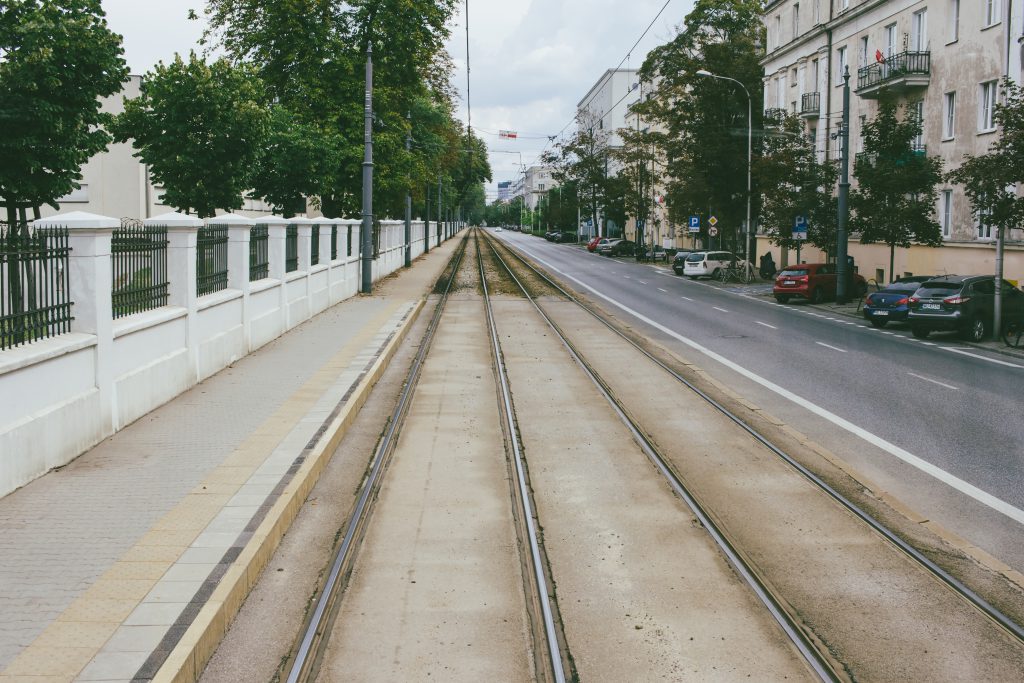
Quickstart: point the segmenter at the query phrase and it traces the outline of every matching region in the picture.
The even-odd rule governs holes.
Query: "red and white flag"
[[[499,130],[499,139],[517,139],[517,132],[509,130]]]
[[[884,63],[885,61],[885,57],[881,51],[880,50],[876,50],[875,57],[876,57],[876,61],[880,63]]]

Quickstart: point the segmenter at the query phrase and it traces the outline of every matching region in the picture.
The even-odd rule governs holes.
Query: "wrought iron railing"
[[[269,233],[267,225],[257,225],[250,228],[249,259],[249,281],[256,281],[269,277]]]
[[[112,309],[114,318],[166,306],[168,301],[167,226],[146,226],[134,219],[123,219],[121,227],[113,231],[111,245],[112,293]]]
[[[890,56],[879,62],[858,69],[857,89],[859,90],[881,84],[908,75],[930,75],[930,51],[906,51]]]
[[[347,239],[346,256],[351,258],[352,254],[352,245],[353,229],[350,224],[347,228]]]
[[[769,108],[764,110],[763,117],[764,125],[768,126],[775,125],[781,125],[788,113],[786,109],[782,108]]]
[[[330,252],[330,259],[333,261],[337,259],[338,235],[338,229],[336,225],[332,225],[331,229]]]
[[[73,303],[70,299],[68,257],[70,250],[67,228],[30,228],[24,224],[12,226],[0,222],[0,349],[12,348],[38,339],[55,336],[70,330]]]
[[[313,225],[311,232],[311,254],[310,265],[318,265],[320,260],[320,225]]]
[[[286,254],[285,263],[286,265],[285,272],[295,272],[298,268],[298,231],[297,226],[290,225],[286,227],[286,236],[285,247]]]
[[[895,165],[899,166],[904,164],[910,159],[927,156],[927,146],[924,144],[913,143],[908,152],[904,153],[895,159]],[[856,162],[873,166],[877,163],[878,157],[877,153],[861,152],[855,155]]]
[[[810,93],[804,93],[801,98],[801,114],[816,114],[820,112],[820,95],[817,91]]]
[[[210,225],[199,228],[197,239],[197,295],[201,296],[222,290],[227,287],[228,271],[228,227],[224,225]]]

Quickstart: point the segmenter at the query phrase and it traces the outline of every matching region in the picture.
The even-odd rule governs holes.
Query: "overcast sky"
[[[469,0],[472,126],[490,148],[495,182],[514,178],[520,162],[534,163],[552,135],[556,135],[572,121],[577,103],[604,72],[620,62],[666,2],[662,0]],[[202,15],[203,0],[102,0],[111,28],[123,36],[126,55],[132,73],[142,74],[160,60],[171,60],[176,52],[186,53],[196,46],[205,24],[187,19],[190,7]],[[638,67],[651,48],[672,38],[694,0],[669,0],[667,8],[623,66]],[[466,62],[465,0],[461,2],[449,47],[456,64],[455,84],[462,99],[459,117],[465,122]],[[499,140],[498,130],[515,130],[520,137],[515,141]]]

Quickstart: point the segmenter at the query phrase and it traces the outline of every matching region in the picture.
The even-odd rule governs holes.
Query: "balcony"
[[[803,94],[801,98],[800,117],[806,119],[818,118],[820,111],[820,94],[817,92]]]
[[[876,99],[886,96],[900,94],[912,89],[926,87],[930,81],[930,51],[907,51],[886,57],[885,61],[859,68],[856,93],[862,97],[869,99]]]
[[[913,142],[909,151],[894,160],[894,166],[900,166],[905,165],[909,160],[927,156],[927,146],[918,142]],[[877,155],[872,153],[864,152],[860,152],[855,155],[856,161],[860,163],[864,163],[873,166],[877,163]]]
[[[781,127],[783,124],[788,114],[787,110],[783,108],[769,108],[764,110],[763,115],[763,125],[766,127]]]

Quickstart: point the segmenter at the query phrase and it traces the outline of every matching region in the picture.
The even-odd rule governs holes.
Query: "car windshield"
[[[704,253],[696,252],[688,255],[685,259],[689,262],[699,262],[704,260]]]
[[[961,283],[933,282],[925,282],[917,291],[917,296],[924,298],[943,298],[951,295],[961,289]]]
[[[895,293],[911,293],[916,292],[921,285],[921,282],[895,282],[897,283],[892,283],[887,286],[881,291]]]
[[[782,271],[777,277],[792,277],[805,276],[809,273],[807,269],[802,269],[790,268]]]

